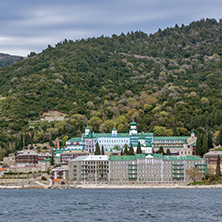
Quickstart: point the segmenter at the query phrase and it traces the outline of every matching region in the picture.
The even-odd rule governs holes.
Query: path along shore
[[[31,185],[19,186],[0,186],[0,189],[58,189],[68,188],[75,189],[222,189],[222,184],[214,185],[180,185],[176,184],[170,185],[102,185],[86,184],[82,184],[80,185],[60,186],[35,186]]]

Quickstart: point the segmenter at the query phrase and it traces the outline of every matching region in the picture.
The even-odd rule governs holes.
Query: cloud
[[[0,16],[1,22],[0,27],[1,31],[0,35],[0,52],[8,52],[14,54],[26,55],[31,51],[41,52],[48,44],[53,45],[65,39],[78,39],[96,36],[118,34],[138,30],[144,31],[150,33],[157,31],[160,28],[164,28],[172,26],[176,24],[187,24],[195,20],[208,17],[214,17],[218,19],[221,13],[222,4],[221,0],[214,0],[213,3],[207,0],[188,0],[184,1],[172,0],[112,0],[108,1],[100,0],[65,0],[61,1],[55,0],[39,0],[37,1],[19,0],[0,1],[1,12]]]

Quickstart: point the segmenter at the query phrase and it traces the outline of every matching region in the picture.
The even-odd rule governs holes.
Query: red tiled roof
[[[0,168],[0,171],[8,171],[6,169]]]

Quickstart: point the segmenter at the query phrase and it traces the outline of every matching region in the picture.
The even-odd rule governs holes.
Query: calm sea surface
[[[222,189],[133,189],[115,189],[111,190],[103,189],[85,189],[43,190],[0,190],[0,222],[33,222],[40,221],[57,222],[82,221],[86,222],[91,221],[117,221],[121,222],[130,221],[161,221],[174,222],[191,221],[199,222],[206,221],[222,221]]]

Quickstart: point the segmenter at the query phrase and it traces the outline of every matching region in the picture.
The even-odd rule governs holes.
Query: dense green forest
[[[139,131],[150,131],[157,135],[189,135],[192,130],[201,133],[211,134],[215,143],[222,121],[222,24],[213,19],[204,19],[185,26],[168,28],[149,35],[142,32],[133,32],[117,36],[82,39],[77,41],[67,40],[57,43],[55,47],[50,46],[38,54],[31,52],[29,56],[14,64],[4,68],[0,68],[0,157],[19,148],[24,144],[55,140],[57,138],[80,136],[87,123],[94,132],[109,132],[116,125],[118,132],[129,132],[129,122],[133,120],[137,121]],[[39,121],[42,111],[57,110],[65,113],[69,116],[65,121],[57,122],[49,122]],[[23,140],[21,145],[21,135]]]
[[[21,60],[21,57],[17,56],[13,56],[8,54],[0,53],[0,67],[5,67],[10,65]]]

